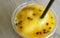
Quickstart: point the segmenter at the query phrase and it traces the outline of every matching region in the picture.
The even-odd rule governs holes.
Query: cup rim
[[[17,31],[14,24],[14,18],[17,11],[26,5],[28,2],[25,2],[19,5],[14,11],[11,17],[11,23],[12,23],[12,26],[15,31],[18,35],[21,36],[25,38],[25,35],[23,35]],[[48,38],[53,35],[55,32],[56,31],[57,22],[55,23],[55,27],[54,27],[53,31],[44,38]],[[55,19],[55,21],[57,21],[57,19],[56,19],[57,17],[53,9],[51,8],[52,12],[53,12]],[[35,3],[35,2],[32,2]],[[30,1],[29,1],[30,2]]]

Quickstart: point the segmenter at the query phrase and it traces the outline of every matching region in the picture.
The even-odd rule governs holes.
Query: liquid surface
[[[27,38],[43,38],[48,35],[53,31],[55,23],[54,16],[51,10],[49,10],[45,17],[42,19],[39,17],[41,16],[43,12],[45,7],[37,4],[29,4],[31,5],[27,5],[21,9],[18,10],[15,16],[14,21],[15,27],[16,25],[16,30],[22,35],[23,35]]]

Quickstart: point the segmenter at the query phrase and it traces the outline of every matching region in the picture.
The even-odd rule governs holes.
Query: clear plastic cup
[[[25,2],[19,5],[14,11],[12,15],[11,21],[13,28],[16,32],[18,34],[24,38],[26,38],[26,37],[18,32],[15,27],[14,22],[14,18],[18,10],[24,7],[25,5],[30,4],[37,3],[38,4],[46,7],[48,3],[50,0],[38,0],[40,1],[36,0],[32,0]],[[53,31],[47,36],[44,38],[50,38],[48,37],[53,38],[51,37],[55,32],[56,28],[56,24],[58,23],[56,23]],[[56,17],[54,10],[51,8],[50,8],[52,11],[54,15],[55,19],[55,22],[57,20]]]

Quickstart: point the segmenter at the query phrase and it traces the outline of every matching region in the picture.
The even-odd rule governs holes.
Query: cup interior
[[[14,18],[18,10],[23,8],[25,5],[30,4],[36,3],[40,5],[45,6],[45,3],[42,3],[40,0],[40,3],[35,1],[27,1],[29,2],[25,2],[19,5],[14,11],[12,15],[11,21],[13,28],[17,33],[18,34],[23,37],[25,38],[25,36],[19,33],[16,29],[14,23]],[[56,29],[56,23],[54,29],[48,36],[45,37],[48,38],[53,35]],[[54,15],[54,16],[56,20],[56,15],[52,8],[51,9]]]

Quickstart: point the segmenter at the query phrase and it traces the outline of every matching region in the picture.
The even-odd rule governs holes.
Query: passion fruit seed
[[[43,29],[43,31],[46,31],[46,29]]]
[[[48,30],[47,33],[49,32]]]
[[[40,32],[36,32],[37,36],[39,33]]]
[[[52,15],[51,18],[53,18]]]
[[[21,24],[23,22],[21,21],[17,24]]]
[[[41,34],[42,34],[42,32],[38,32]]]
[[[17,25],[17,24],[18,23],[14,24]]]
[[[46,33],[46,29],[43,29],[43,33]]]
[[[51,29],[51,27],[48,28]]]
[[[32,20],[32,18],[28,17],[27,18],[28,20]]]
[[[39,11],[41,11],[40,8]]]
[[[46,23],[46,25],[49,25],[49,23]]]
[[[20,26],[20,29],[22,29],[22,26]]]
[[[44,31],[43,33],[45,34],[47,32]]]
[[[37,36],[39,34],[42,34],[42,32],[36,32]]]
[[[33,13],[34,16],[37,14]]]

